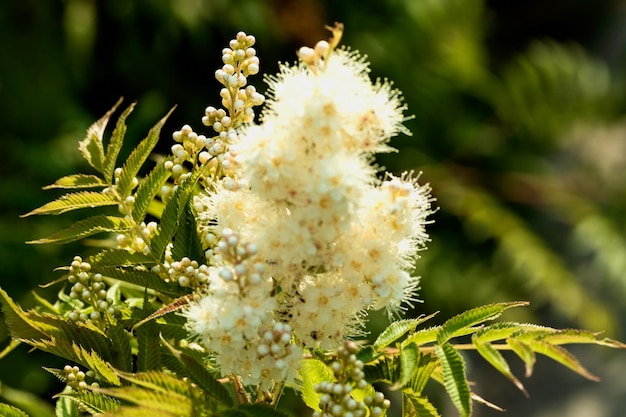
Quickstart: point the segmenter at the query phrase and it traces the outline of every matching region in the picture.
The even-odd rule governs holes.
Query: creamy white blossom
[[[205,287],[187,309],[188,329],[214,357],[223,374],[238,373],[246,384],[267,385],[277,381],[293,381],[303,347],[337,348],[347,338],[361,334],[366,310],[385,308],[394,311],[415,300],[418,279],[411,275],[417,251],[425,246],[428,236],[425,229],[431,209],[430,190],[409,173],[380,180],[371,162],[373,153],[391,151],[387,141],[400,132],[408,133],[402,124],[405,118],[400,94],[387,82],[370,80],[367,62],[358,53],[335,48],[336,43],[321,42],[313,48],[300,49],[298,65],[282,65],[279,75],[269,78],[269,97],[258,124],[244,126],[227,137],[224,132],[231,121],[228,114],[211,107],[206,109],[205,123],[213,126],[228,147],[220,157],[223,177],[217,179],[194,202],[200,235],[206,252],[210,273]],[[227,62],[217,77],[222,83],[237,82]],[[234,103],[227,90],[223,95],[226,105]]]

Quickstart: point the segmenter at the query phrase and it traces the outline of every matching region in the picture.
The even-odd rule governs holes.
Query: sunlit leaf
[[[437,344],[442,345],[452,338],[456,337],[467,328],[480,324],[486,321],[496,319],[505,310],[509,308],[527,305],[527,302],[512,302],[510,303],[497,303],[483,306],[471,309],[453,317],[444,323],[437,337]]]
[[[427,397],[408,395],[406,393],[403,397],[403,410],[402,417],[441,417],[434,405],[429,401]]]
[[[128,116],[133,110],[135,106],[135,103],[131,103],[122,113],[119,117],[116,123],[116,126],[112,134],[109,142],[106,151],[103,169],[103,176],[109,183],[113,183],[113,174],[118,154],[122,147],[125,134],[127,129],[125,121]]]
[[[207,394],[219,402],[226,405],[232,405],[233,401],[229,393],[226,389],[216,378],[212,373],[208,371],[206,366],[196,360],[191,356],[183,352],[179,351],[162,339],[162,341],[176,359],[177,359],[191,379]]]
[[[417,326],[435,316],[437,312],[428,316],[424,316],[414,319],[399,320],[392,323],[379,335],[373,345],[375,349],[379,350],[393,343],[409,332],[415,329]]]
[[[473,343],[477,350],[485,360],[487,360],[492,366],[506,377],[521,391],[528,397],[528,394],[522,383],[514,376],[507,362],[502,355],[489,344],[487,343],[482,343],[474,337],[473,339]]]
[[[444,385],[453,403],[459,412],[461,417],[467,417],[471,415],[472,404],[469,386],[466,378],[464,361],[460,355],[452,345],[448,344],[435,346],[435,352],[441,364],[444,380]]]
[[[125,218],[102,215],[98,215],[82,220],[76,222],[66,229],[60,231],[48,237],[26,242],[32,244],[55,243],[66,243],[82,239],[82,238],[104,232],[123,232],[133,228],[133,223],[129,220]]]
[[[53,201],[49,202],[38,208],[20,217],[25,217],[40,214],[45,214],[58,215],[69,211],[86,208],[92,208],[106,206],[117,205],[118,201],[114,195],[106,193],[87,191],[83,191],[74,193],[67,194]]]
[[[308,407],[316,411],[321,411],[319,404],[321,394],[314,390],[315,385],[324,381],[333,382],[336,380],[332,371],[329,367],[322,362],[316,359],[307,359],[301,361],[301,365],[299,373],[299,379],[302,384],[302,399]]]
[[[149,132],[146,138],[137,145],[126,160],[122,168],[122,171],[117,185],[118,193],[124,198],[130,195],[133,180],[137,175],[141,167],[150,155],[159,138],[160,131],[165,122],[174,109],[171,109]]]
[[[80,174],[75,174],[66,176],[59,179],[53,184],[43,187],[44,190],[57,188],[66,189],[95,188],[107,187],[105,186],[109,185],[99,177],[94,175]]]
[[[104,132],[110,118],[122,101],[121,97],[114,106],[102,117],[88,128],[86,138],[79,142],[79,150],[87,162],[100,173],[104,173],[104,165],[105,159],[103,141]]]

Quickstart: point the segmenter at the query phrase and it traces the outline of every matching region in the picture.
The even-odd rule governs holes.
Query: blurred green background
[[[432,241],[418,264],[423,302],[412,314],[441,310],[441,320],[478,304],[516,300],[530,300],[531,308],[514,312],[506,318],[537,321],[548,326],[581,327],[626,340],[626,90],[626,14],[623,1],[543,0],[357,0],[229,0],[5,0],[0,3],[0,154],[5,158],[0,167],[0,285],[24,306],[33,306],[32,289],[59,276],[53,268],[68,264],[73,256],[93,251],[78,244],[61,246],[28,246],[24,241],[45,236],[70,223],[73,217],[18,218],[59,194],[40,189],[61,176],[87,169],[75,147],[87,128],[122,96],[139,104],[129,120],[129,138],[136,142],[173,105],[179,106],[165,126],[161,151],[169,149],[169,134],[186,122],[202,132],[201,118],[206,105],[219,103],[213,72],[220,64],[220,51],[239,29],[255,35],[263,73],[275,73],[278,61],[295,61],[295,49],[329,36],[322,26],[338,21],[345,23],[344,44],[369,56],[373,76],[390,78],[403,93],[413,118],[407,124],[414,136],[396,138],[393,143],[401,153],[381,156],[378,162],[391,171],[422,170],[422,181],[431,183],[439,208],[430,229]],[[468,353],[471,379],[477,382],[476,392],[507,409],[508,417],[623,417],[626,413],[626,353],[590,347],[573,350],[587,367],[604,380],[595,384],[541,358],[534,376],[525,382],[532,398],[527,399],[479,358]],[[0,361],[1,399],[9,387],[28,390],[46,399],[63,387],[40,366],[61,366],[54,357],[21,348]],[[476,417],[503,415],[477,405]],[[9,343],[5,326],[0,324],[1,349]],[[37,291],[53,300],[59,286]],[[265,90],[260,76],[250,82]],[[443,415],[457,415],[449,408]]]

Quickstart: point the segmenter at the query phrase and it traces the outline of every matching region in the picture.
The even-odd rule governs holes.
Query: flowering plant
[[[111,416],[281,416],[275,408],[285,388],[296,390],[315,416],[383,416],[390,410],[389,392],[398,391],[403,416],[436,416],[440,415],[423,390],[430,379],[443,385],[462,417],[471,415],[473,400],[496,408],[470,390],[460,349],[474,349],[521,390],[525,390],[499,351],[512,350],[523,360],[530,375],[537,353],[547,355],[589,379],[595,379],[561,344],[587,343],[624,348],[622,343],[579,330],[559,330],[525,323],[503,322],[488,325],[506,309],[526,305],[522,302],[499,303],[471,309],[436,326],[421,328],[432,316],[399,320],[400,313],[415,302],[418,279],[411,274],[418,252],[429,241],[425,229],[434,211],[430,188],[411,172],[380,177],[372,162],[374,153],[393,151],[387,142],[398,133],[409,133],[402,123],[406,118],[400,93],[387,82],[369,80],[367,62],[358,54],[338,46],[343,28],[337,23],[330,39],[299,50],[297,65],[282,65],[280,74],[268,78],[268,101],[247,80],[260,71],[252,36],[240,32],[222,52],[223,67],[214,74],[222,86],[220,107],[207,106],[202,122],[213,131],[209,135],[198,134],[187,124],[173,134],[171,155],[157,157],[157,163],[143,179],[137,175],[155,148],[166,115],[119,167],[117,161],[133,104],[122,112],[105,146],[104,129],[121,101],[90,127],[78,148],[96,173],[65,176],[48,188],[68,189],[69,193],[26,214],[60,214],[75,209],[113,206],[118,211],[90,216],[53,235],[30,243],[67,243],[102,233],[117,236],[99,243],[106,248],[86,258],[76,255],[61,278],[49,284],[64,284],[54,304],[40,298],[40,306],[26,312],[0,289],[0,300],[14,341],[3,355],[22,342],[68,360],[64,369],[45,368],[67,385],[56,401],[56,416],[98,415]],[[364,329],[368,311],[386,309],[393,321],[381,334],[369,341]],[[0,405],[5,416],[25,416],[17,407]],[[256,124],[254,108],[266,103]],[[471,343],[456,343],[463,336],[471,336]]]

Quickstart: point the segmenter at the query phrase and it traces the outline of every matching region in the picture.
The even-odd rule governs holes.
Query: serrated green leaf
[[[164,167],[165,160],[161,160],[157,164],[144,179],[144,180],[140,182],[135,194],[135,201],[132,212],[133,219],[138,223],[142,221],[146,215],[148,208],[153,201],[155,197],[160,191],[162,187],[170,176],[171,172]]]
[[[419,346],[437,341],[437,336],[441,329],[441,326],[434,326],[429,328],[419,330],[415,332],[406,339],[403,343],[414,343]]]
[[[95,373],[96,378],[109,384],[116,386],[120,386],[121,384],[119,378],[115,373],[112,367],[102,359],[98,353],[92,350],[88,351],[81,346],[74,345],[78,355],[84,358],[84,362],[88,363],[88,367]]]
[[[67,243],[82,239],[82,238],[104,232],[123,232],[133,228],[133,223],[129,220],[124,218],[104,215],[99,215],[78,221],[67,228],[58,232],[49,237],[26,242],[30,244],[57,243]]]
[[[401,338],[403,336],[408,332],[412,331],[419,325],[435,316],[438,313],[434,313],[427,316],[422,316],[415,319],[411,319],[399,320],[392,323],[379,335],[373,345],[376,350],[380,350]]]
[[[541,338],[542,341],[555,345],[570,344],[592,344],[615,348],[619,348],[623,349],[626,348],[625,344],[609,338],[598,339],[598,334],[584,330],[574,329],[565,329],[561,330],[557,330],[542,337]]]
[[[68,382],[67,376],[63,370],[55,368],[43,367],[42,368],[47,371],[53,375],[62,382],[67,384]]]
[[[125,109],[119,117],[116,123],[116,126],[112,134],[109,142],[107,146],[104,162],[103,173],[104,178],[111,183],[113,183],[113,174],[115,167],[117,157],[122,147],[127,128],[125,123],[126,119],[133,110],[136,104],[133,102]]]
[[[137,252],[132,252],[121,249],[107,249],[89,258],[88,262],[92,265],[105,266],[118,266],[122,267],[126,266],[143,265],[149,268],[157,264],[153,257]]]
[[[130,195],[132,187],[132,181],[137,175],[141,167],[150,155],[154,147],[157,143],[159,139],[160,130],[169,116],[173,112],[174,108],[173,108],[152,128],[151,128],[146,138],[137,145],[131,153],[123,165],[121,174],[117,185],[118,193],[124,198]]]
[[[159,259],[163,259],[166,246],[170,243],[177,231],[179,226],[183,211],[182,209],[187,203],[191,197],[202,172],[201,170],[195,170],[192,174],[179,184],[174,193],[167,203],[161,217],[161,222],[151,241],[151,253],[155,256],[159,257]]]
[[[55,411],[56,417],[79,417],[79,414],[77,404],[69,398],[61,396],[57,400],[55,406]]]
[[[83,191],[74,193],[67,194],[32,211],[21,216],[21,217],[25,217],[33,215],[45,214],[58,215],[70,211],[85,208],[92,208],[119,204],[114,195],[99,192]]]
[[[441,417],[434,405],[429,401],[427,397],[406,395],[403,395],[403,408],[402,417]]]
[[[103,141],[104,132],[110,118],[122,101],[121,97],[114,106],[102,117],[88,128],[86,138],[79,142],[79,149],[84,159],[95,169],[100,173],[104,173],[104,163],[105,159]]]
[[[221,403],[229,406],[233,406],[233,401],[227,389],[208,371],[206,367],[191,356],[181,351],[179,351],[162,339],[163,343],[183,367],[187,374],[205,393]]]
[[[471,415],[472,404],[470,390],[466,376],[464,360],[452,345],[447,344],[435,346],[435,352],[441,364],[444,380],[444,385],[453,403],[459,412],[461,417],[467,417]]]
[[[585,369],[575,356],[563,348],[543,341],[530,341],[528,344],[531,349],[536,352],[544,355],[558,362],[584,377],[593,381],[599,381],[600,379]]]
[[[477,337],[473,337],[473,343],[479,354],[493,366],[497,370],[510,380],[514,385],[528,397],[528,394],[522,383],[514,376],[507,362],[502,355],[489,344],[480,342]]]
[[[11,352],[22,343],[18,340],[14,339],[11,339],[6,347],[0,353],[0,360],[10,353]]]
[[[44,190],[61,188],[62,189],[72,189],[91,188],[95,188],[106,187],[108,184],[99,177],[94,175],[80,174],[72,174],[74,175],[65,176],[59,179],[53,184],[43,187]]]
[[[390,389],[395,390],[402,388],[410,381],[418,370],[420,354],[418,346],[413,343],[411,343],[400,348],[398,356],[400,368],[399,377],[395,382]]]
[[[4,403],[0,403],[0,414],[4,417],[30,417],[26,413],[22,411],[17,408],[10,405]]]
[[[129,334],[121,325],[109,325],[106,330],[107,335],[112,342],[112,346],[111,357],[112,357],[111,364],[117,369],[124,372],[129,372],[132,368],[132,352],[130,343]]]
[[[399,378],[400,371],[399,360],[397,356],[391,357],[384,357],[372,364],[365,365],[364,370],[367,381],[372,382],[384,382],[388,384],[394,384]]]
[[[23,311],[20,306],[16,304],[2,288],[0,288],[0,302],[2,305],[2,309],[5,316],[5,321],[9,329],[11,335],[13,339],[38,339],[46,337],[46,331],[50,327],[45,326],[32,318],[29,314]]]
[[[89,390],[83,390],[79,392],[73,391],[59,394],[60,398],[65,398],[82,407],[88,412],[92,414],[104,413],[118,409],[120,405],[120,401],[112,397],[96,392]]]
[[[132,386],[126,386],[122,388],[114,388],[110,389],[104,388],[95,389],[95,391],[144,408],[162,412],[171,413],[176,416],[192,416],[193,407],[191,398],[185,395],[172,391],[158,391]]]
[[[403,392],[408,392],[415,396],[420,396],[435,369],[439,366],[439,362],[434,354],[420,352],[419,360],[416,373],[415,373],[410,381],[403,390]]]
[[[205,257],[198,234],[195,216],[192,206],[192,199],[189,199],[183,209],[178,229],[173,239],[172,255],[174,259],[182,259],[183,257],[187,257],[200,263]]]
[[[316,359],[306,359],[301,361],[301,365],[298,377],[302,384],[302,398],[306,405],[315,411],[321,411],[319,405],[321,394],[316,392],[314,388],[315,385],[324,381],[335,382],[336,380],[332,371],[328,366],[321,361]]]
[[[151,271],[129,267],[118,267],[102,265],[92,265],[91,271],[95,273],[101,273],[103,276],[116,279],[125,282],[171,295],[179,295],[180,291],[180,287],[176,284],[164,281],[157,273]]]
[[[141,372],[161,369],[160,368],[160,343],[157,331],[156,323],[153,321],[149,321],[142,327],[135,329],[135,333],[137,340],[138,349],[137,360],[137,369]],[[147,298],[147,292],[143,304],[144,307],[141,313],[143,317],[147,317],[154,312]]]
[[[513,338],[510,338],[505,341],[511,348],[512,351],[524,362],[525,366],[525,376],[529,378],[532,374],[535,362],[536,362],[536,356],[534,352],[527,344]]]
[[[533,330],[549,329],[549,328],[526,323],[504,322],[499,323],[495,323],[484,327],[476,332],[473,336],[475,339],[481,343],[487,343],[499,340],[504,340],[517,333],[521,333]]]
[[[480,324],[486,321],[495,319],[505,310],[513,307],[524,306],[528,304],[527,302],[512,302],[508,303],[497,303],[483,306],[471,309],[453,317],[444,323],[437,337],[437,343],[441,346],[452,338],[457,337],[467,329]]]

